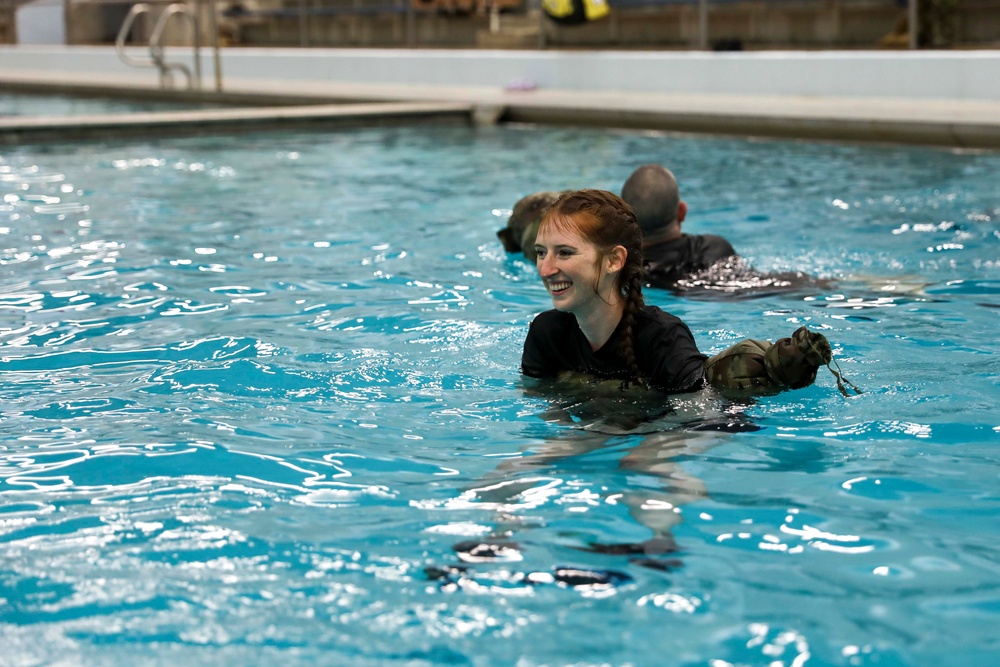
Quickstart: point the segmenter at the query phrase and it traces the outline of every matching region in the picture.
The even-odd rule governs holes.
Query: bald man
[[[621,193],[621,198],[633,208],[643,233],[643,252],[647,265],[647,278],[651,286],[673,290],[679,281],[708,268],[723,259],[737,257],[737,253],[728,241],[717,235],[694,235],[682,233],[681,226],[687,214],[687,205],[680,197],[677,181],[672,172],[661,165],[650,164],[639,167],[626,180]]]

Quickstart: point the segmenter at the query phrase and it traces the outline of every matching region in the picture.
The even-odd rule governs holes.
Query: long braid
[[[641,290],[643,282],[642,270],[633,272],[625,281],[624,290],[626,300],[622,319],[625,334],[620,343],[620,351],[632,373],[631,381],[643,387],[647,386],[646,378],[640,369],[636,360],[635,351],[635,339],[634,326],[637,314],[644,306],[644,299]],[[622,389],[626,389],[630,383],[630,379],[622,383]]]

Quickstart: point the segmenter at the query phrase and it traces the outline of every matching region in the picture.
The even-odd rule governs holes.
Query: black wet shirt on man
[[[683,234],[676,239],[644,247],[643,252],[647,270],[647,281],[652,287],[670,289],[674,287],[676,282],[707,268],[724,258],[735,256],[736,252],[729,242],[719,236],[707,234],[703,235]]]
[[[620,344],[624,331],[621,322],[606,343],[598,351],[593,351],[572,313],[550,310],[538,315],[530,325],[522,357],[522,372],[527,376],[539,378],[553,378],[566,371],[588,374],[598,378],[624,380],[633,376],[620,351]],[[678,318],[654,306],[647,306],[637,315],[634,327],[636,363],[650,385],[665,392],[684,392],[698,389],[705,385],[705,362],[707,357],[699,351],[689,328]]]

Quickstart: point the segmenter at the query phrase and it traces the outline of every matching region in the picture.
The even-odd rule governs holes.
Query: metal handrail
[[[144,14],[151,14],[152,6],[146,3],[137,3],[131,7],[116,38],[115,47],[120,59],[128,65],[138,67],[155,67],[159,71],[161,87],[173,87],[173,72],[180,72],[186,77],[187,88],[200,90],[202,84],[200,47],[201,39],[197,14],[182,3],[173,3],[167,6],[160,15],[149,38],[149,59],[137,59],[126,52],[125,42],[137,17]],[[163,40],[165,29],[172,17],[177,15],[186,18],[191,24],[194,35],[193,57],[194,61],[194,75],[187,66],[180,63],[167,63],[165,55]],[[219,63],[218,45],[216,40],[215,49],[215,62],[216,90],[221,90],[221,74]],[[211,7],[214,14],[214,2]]]
[[[161,84],[165,81],[172,85],[172,76],[171,71],[178,71],[184,74],[187,80],[188,89],[201,89],[200,41],[199,28],[197,16],[186,5],[179,3],[174,3],[167,6],[159,18],[150,37],[149,44],[151,56],[158,66],[161,74]],[[194,67],[195,71],[193,77],[189,68],[179,63],[167,63],[164,54],[164,48],[162,43],[164,30],[171,18],[176,15],[187,18],[190,22],[195,35],[194,44]]]
[[[150,11],[150,5],[143,3],[139,3],[132,6],[125,18],[117,36],[115,44],[116,50],[119,57],[125,64],[136,67],[157,67],[156,62],[151,57],[149,61],[136,59],[129,55],[125,49],[125,41],[132,28],[136,18],[140,15]]]

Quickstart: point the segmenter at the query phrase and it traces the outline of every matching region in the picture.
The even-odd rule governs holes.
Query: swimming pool
[[[0,374],[3,384],[0,453],[0,612],[7,664],[390,665],[992,665],[1000,605],[1000,553],[995,544],[1000,357],[996,350],[1000,295],[1000,154],[524,127],[435,127],[14,147],[2,153]],[[646,298],[687,320],[704,352],[714,353],[747,336],[774,340],[805,324],[828,335],[844,373],[866,393],[846,400],[824,370],[814,386],[740,406],[706,393],[650,404],[633,395],[576,399],[525,392],[516,369],[528,321],[550,303],[530,264],[504,252],[494,235],[516,199],[537,189],[619,187],[633,167],[653,160],[674,168],[689,206],[688,231],[723,233],[758,269],[802,269],[837,282],[828,292],[736,300],[686,299],[655,289]],[[644,559],[618,546],[674,539],[679,550]],[[651,408],[658,417],[625,434],[615,419]],[[549,421],[561,409],[572,422]],[[492,554],[467,545],[493,543]]]

